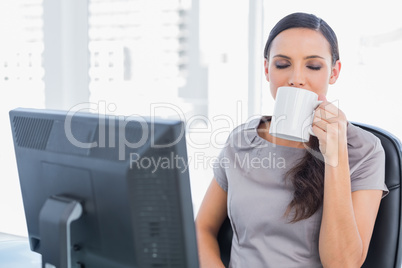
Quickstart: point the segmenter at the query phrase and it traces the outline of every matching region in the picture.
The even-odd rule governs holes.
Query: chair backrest
[[[385,182],[389,190],[389,194],[382,200],[375,225],[366,260],[362,267],[367,268],[381,267],[382,268],[397,268],[401,267],[401,205],[401,188],[402,166],[402,147],[400,141],[390,133],[380,128],[358,123],[354,124],[372,133],[380,139],[386,155]]]
[[[362,267],[365,268],[401,268],[401,242],[402,238],[401,227],[401,207],[402,198],[401,191],[402,169],[402,146],[400,141],[392,134],[382,129],[369,125],[358,123],[352,123],[363,129],[372,133],[380,139],[386,155],[386,161],[385,182],[390,192],[381,202],[372,237],[367,257],[365,262]],[[230,258],[230,253],[233,234],[231,227],[230,221],[227,217],[220,229],[218,236],[218,241],[221,254],[221,259],[227,268]]]

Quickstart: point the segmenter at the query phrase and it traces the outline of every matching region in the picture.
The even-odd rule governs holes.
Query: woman
[[[294,13],[282,19],[271,31],[264,52],[264,66],[266,78],[270,85],[271,95],[275,98],[278,87],[285,86],[297,87],[315,92],[323,102],[315,111],[312,130],[317,137],[311,137],[308,144],[273,137],[269,133],[270,117],[263,117],[240,126],[231,133],[214,169],[214,177],[208,189],[196,219],[197,235],[201,267],[224,267],[220,259],[216,236],[224,219],[229,216],[234,233],[232,245],[230,267],[361,267],[366,257],[381,198],[388,192],[384,182],[384,153],[379,140],[369,133],[348,123],[344,113],[325,99],[328,87],[338,79],[341,67],[336,36],[332,29],[322,20],[313,15],[301,13]],[[319,152],[322,157],[318,157],[305,148],[311,148]],[[270,161],[265,163],[256,161],[270,156]]]

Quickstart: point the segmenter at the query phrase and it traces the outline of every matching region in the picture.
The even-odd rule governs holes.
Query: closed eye
[[[274,66],[278,69],[284,69],[290,66],[289,64],[279,65],[281,64],[277,64]]]
[[[319,66],[306,66],[310,69],[313,70],[317,70],[317,71],[321,69],[323,67]]]

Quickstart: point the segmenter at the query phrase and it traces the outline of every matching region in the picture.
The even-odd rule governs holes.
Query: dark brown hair
[[[311,217],[321,206],[323,201],[324,183],[324,164],[323,157],[319,149],[319,143],[316,137],[311,136],[307,145],[308,149],[302,159],[291,169],[286,173],[286,179],[293,183],[294,188],[293,199],[290,203],[285,213],[285,216],[291,216],[291,222],[296,222]]]
[[[302,159],[290,170],[286,173],[286,179],[292,182],[294,189],[293,199],[288,206],[285,216],[291,216],[291,222],[296,222],[311,217],[321,206],[323,201],[324,181],[324,166],[323,157],[319,150],[319,143],[316,137],[312,136],[306,145],[308,149]],[[300,13],[294,13],[285,17],[278,22],[271,31],[264,50],[264,57],[268,60],[272,42],[278,34],[285,30],[293,28],[308,28],[320,32],[330,44],[332,60],[333,66],[339,58],[339,52],[337,38],[334,32],[326,22],[312,14]]]
[[[312,14],[300,13],[294,13],[287,16],[282,19],[272,28],[265,46],[264,53],[264,58],[269,60],[269,55],[272,42],[279,33],[288,29],[295,28],[305,28],[314,30],[320,32],[326,39],[329,42],[331,50],[332,62],[333,66],[339,58],[339,51],[337,38],[335,33],[329,25],[323,20]]]

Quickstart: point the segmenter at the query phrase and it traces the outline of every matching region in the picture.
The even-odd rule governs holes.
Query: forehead
[[[274,39],[272,43],[270,53],[271,58],[277,54],[283,54],[289,56],[302,54],[304,56],[314,55],[318,55],[325,58],[331,58],[331,52],[330,45],[326,38],[319,32],[311,29],[303,28],[293,28],[284,31],[277,35]]]

